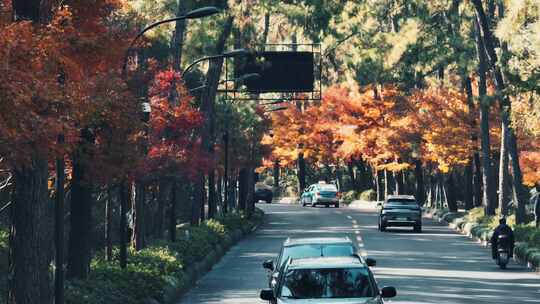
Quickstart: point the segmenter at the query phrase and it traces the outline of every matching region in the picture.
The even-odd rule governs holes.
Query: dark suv
[[[422,228],[422,211],[421,207],[413,196],[403,195],[392,195],[387,198],[383,204],[379,204],[380,209],[378,226],[380,231],[385,231],[387,227],[394,226],[402,227],[405,226],[413,227],[415,232],[421,232]]]

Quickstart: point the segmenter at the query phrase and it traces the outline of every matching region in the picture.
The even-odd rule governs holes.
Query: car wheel
[[[335,206],[335,208],[339,208],[339,203],[336,203]]]
[[[422,230],[422,226],[420,225],[415,225],[413,229],[414,232],[420,233]]]
[[[270,199],[265,201],[267,202],[265,203],[270,204],[272,201],[272,199]]]
[[[379,224],[379,230],[382,232],[386,231],[386,226],[384,226],[380,221]]]

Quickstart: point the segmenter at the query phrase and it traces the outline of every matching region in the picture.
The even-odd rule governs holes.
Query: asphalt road
[[[413,233],[409,228],[397,229],[382,233],[377,230],[377,216],[374,209],[324,208],[314,208],[283,204],[261,204],[257,206],[263,209],[267,215],[264,223],[255,233],[232,248],[214,268],[200,280],[194,288],[180,299],[178,304],[213,303],[228,303],[232,304],[253,303],[266,303],[258,298],[259,290],[266,287],[267,274],[261,265],[264,260],[275,258],[285,237],[336,236],[347,235],[358,242],[358,246],[368,255],[377,260],[377,266],[373,270],[380,286],[395,286],[399,294],[391,303],[540,303],[540,275],[531,272],[519,265],[510,264],[508,270],[500,271],[491,259],[489,251],[469,239],[454,232],[438,223],[425,219],[422,234]]]

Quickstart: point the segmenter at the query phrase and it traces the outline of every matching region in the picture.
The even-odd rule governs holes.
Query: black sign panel
[[[261,76],[256,79],[249,79],[244,82],[248,92],[256,93],[281,92],[312,92],[314,88],[314,56],[312,52],[306,52],[271,51],[267,52],[261,52],[248,56],[235,58],[235,79],[244,75],[256,73]]]

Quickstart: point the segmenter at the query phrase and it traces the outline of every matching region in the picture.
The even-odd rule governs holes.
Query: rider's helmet
[[[506,225],[506,218],[505,216],[501,216],[499,219],[499,224],[502,225]]]

